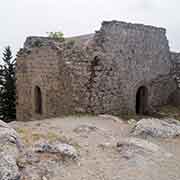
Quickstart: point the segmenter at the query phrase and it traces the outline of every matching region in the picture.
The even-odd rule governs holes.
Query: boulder
[[[145,137],[150,136],[155,137],[170,138],[175,137],[180,135],[180,122],[174,119],[162,119],[152,118],[148,118],[146,119],[142,119],[138,122],[137,123],[133,129],[132,134],[136,136],[141,136]]]
[[[74,159],[76,159],[78,156],[78,154],[75,148],[71,145],[63,143],[54,143],[50,144],[45,142],[41,143],[39,143],[35,145],[35,152],[40,153],[48,153],[59,154],[64,157],[68,157]]]
[[[18,168],[16,164],[16,160],[11,156],[3,152],[1,152],[0,155],[0,180],[20,180],[20,174]]]
[[[123,139],[117,143],[117,147],[118,151],[122,154],[122,156],[128,159],[141,155],[140,156],[148,157],[149,156],[167,157],[172,157],[173,155],[167,152],[161,148],[157,145],[153,143],[146,140],[145,140],[138,138],[131,137]]]
[[[0,120],[0,144],[11,143],[16,145],[18,150],[21,151],[22,151],[22,144],[20,139],[16,131],[12,128],[6,123]]]
[[[16,161],[20,151],[21,153],[22,151],[22,144],[20,139],[18,135],[14,129],[4,122],[0,120],[0,180],[18,180],[20,179],[20,175],[18,167]]]

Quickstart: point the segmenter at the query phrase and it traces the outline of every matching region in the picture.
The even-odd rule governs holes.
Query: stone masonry
[[[134,24],[116,21],[103,22],[100,30],[92,34],[70,38],[66,38],[62,41],[55,39],[43,37],[28,37],[24,45],[24,48],[19,51],[17,57],[17,120],[27,121],[28,120],[41,119],[60,116],[80,112],[88,112],[97,114],[104,113],[114,114],[131,113],[146,113],[151,111],[158,106],[169,103],[170,97],[177,88],[175,67],[177,67],[177,56],[170,52],[165,29],[138,24]],[[38,113],[37,109],[42,109]]]

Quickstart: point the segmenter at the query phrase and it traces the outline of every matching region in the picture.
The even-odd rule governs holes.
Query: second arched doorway
[[[142,115],[146,114],[147,112],[148,96],[148,90],[145,86],[141,86],[137,91],[136,96],[136,113]]]

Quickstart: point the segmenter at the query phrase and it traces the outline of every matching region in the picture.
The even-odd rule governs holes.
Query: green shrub
[[[61,32],[48,32],[48,37],[60,40],[60,41],[64,41],[64,36],[63,32],[59,31]]]

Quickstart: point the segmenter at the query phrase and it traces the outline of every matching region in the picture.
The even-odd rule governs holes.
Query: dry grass
[[[163,117],[167,117],[174,118],[178,120],[180,120],[180,107],[176,107],[171,105],[165,105],[167,106],[163,106],[159,108],[158,113],[160,115]]]
[[[148,118],[152,117],[157,118],[165,118],[169,117],[170,118],[174,118],[178,120],[180,120],[180,106],[178,107],[170,105],[164,105],[166,106],[159,107],[156,113],[155,114],[143,115],[138,115],[134,113],[124,114],[126,115],[120,115],[119,117],[123,118],[123,119],[128,121],[132,119],[136,120],[137,121],[143,118]]]
[[[125,120],[136,119],[138,118],[137,114],[133,113],[130,113],[126,114],[120,115],[120,119],[121,118]]]
[[[23,143],[29,146],[34,144],[36,142],[42,139],[43,140],[47,140],[45,141],[52,142],[57,141],[66,142],[68,141],[66,137],[60,134],[50,131],[49,131],[45,133],[37,132],[37,130],[34,130],[26,128],[17,128],[16,130],[19,134],[23,141]]]
[[[17,128],[16,130],[22,139],[24,144],[28,145],[32,145],[34,142],[38,141],[43,138],[45,138],[44,134],[39,133],[37,132],[33,132],[33,131],[32,129],[24,128]]]
[[[139,115],[135,113],[127,113],[129,114],[125,114],[120,116],[119,117],[127,121],[131,120],[132,119],[136,120],[137,121],[143,118],[146,118],[150,116],[146,115]]]

